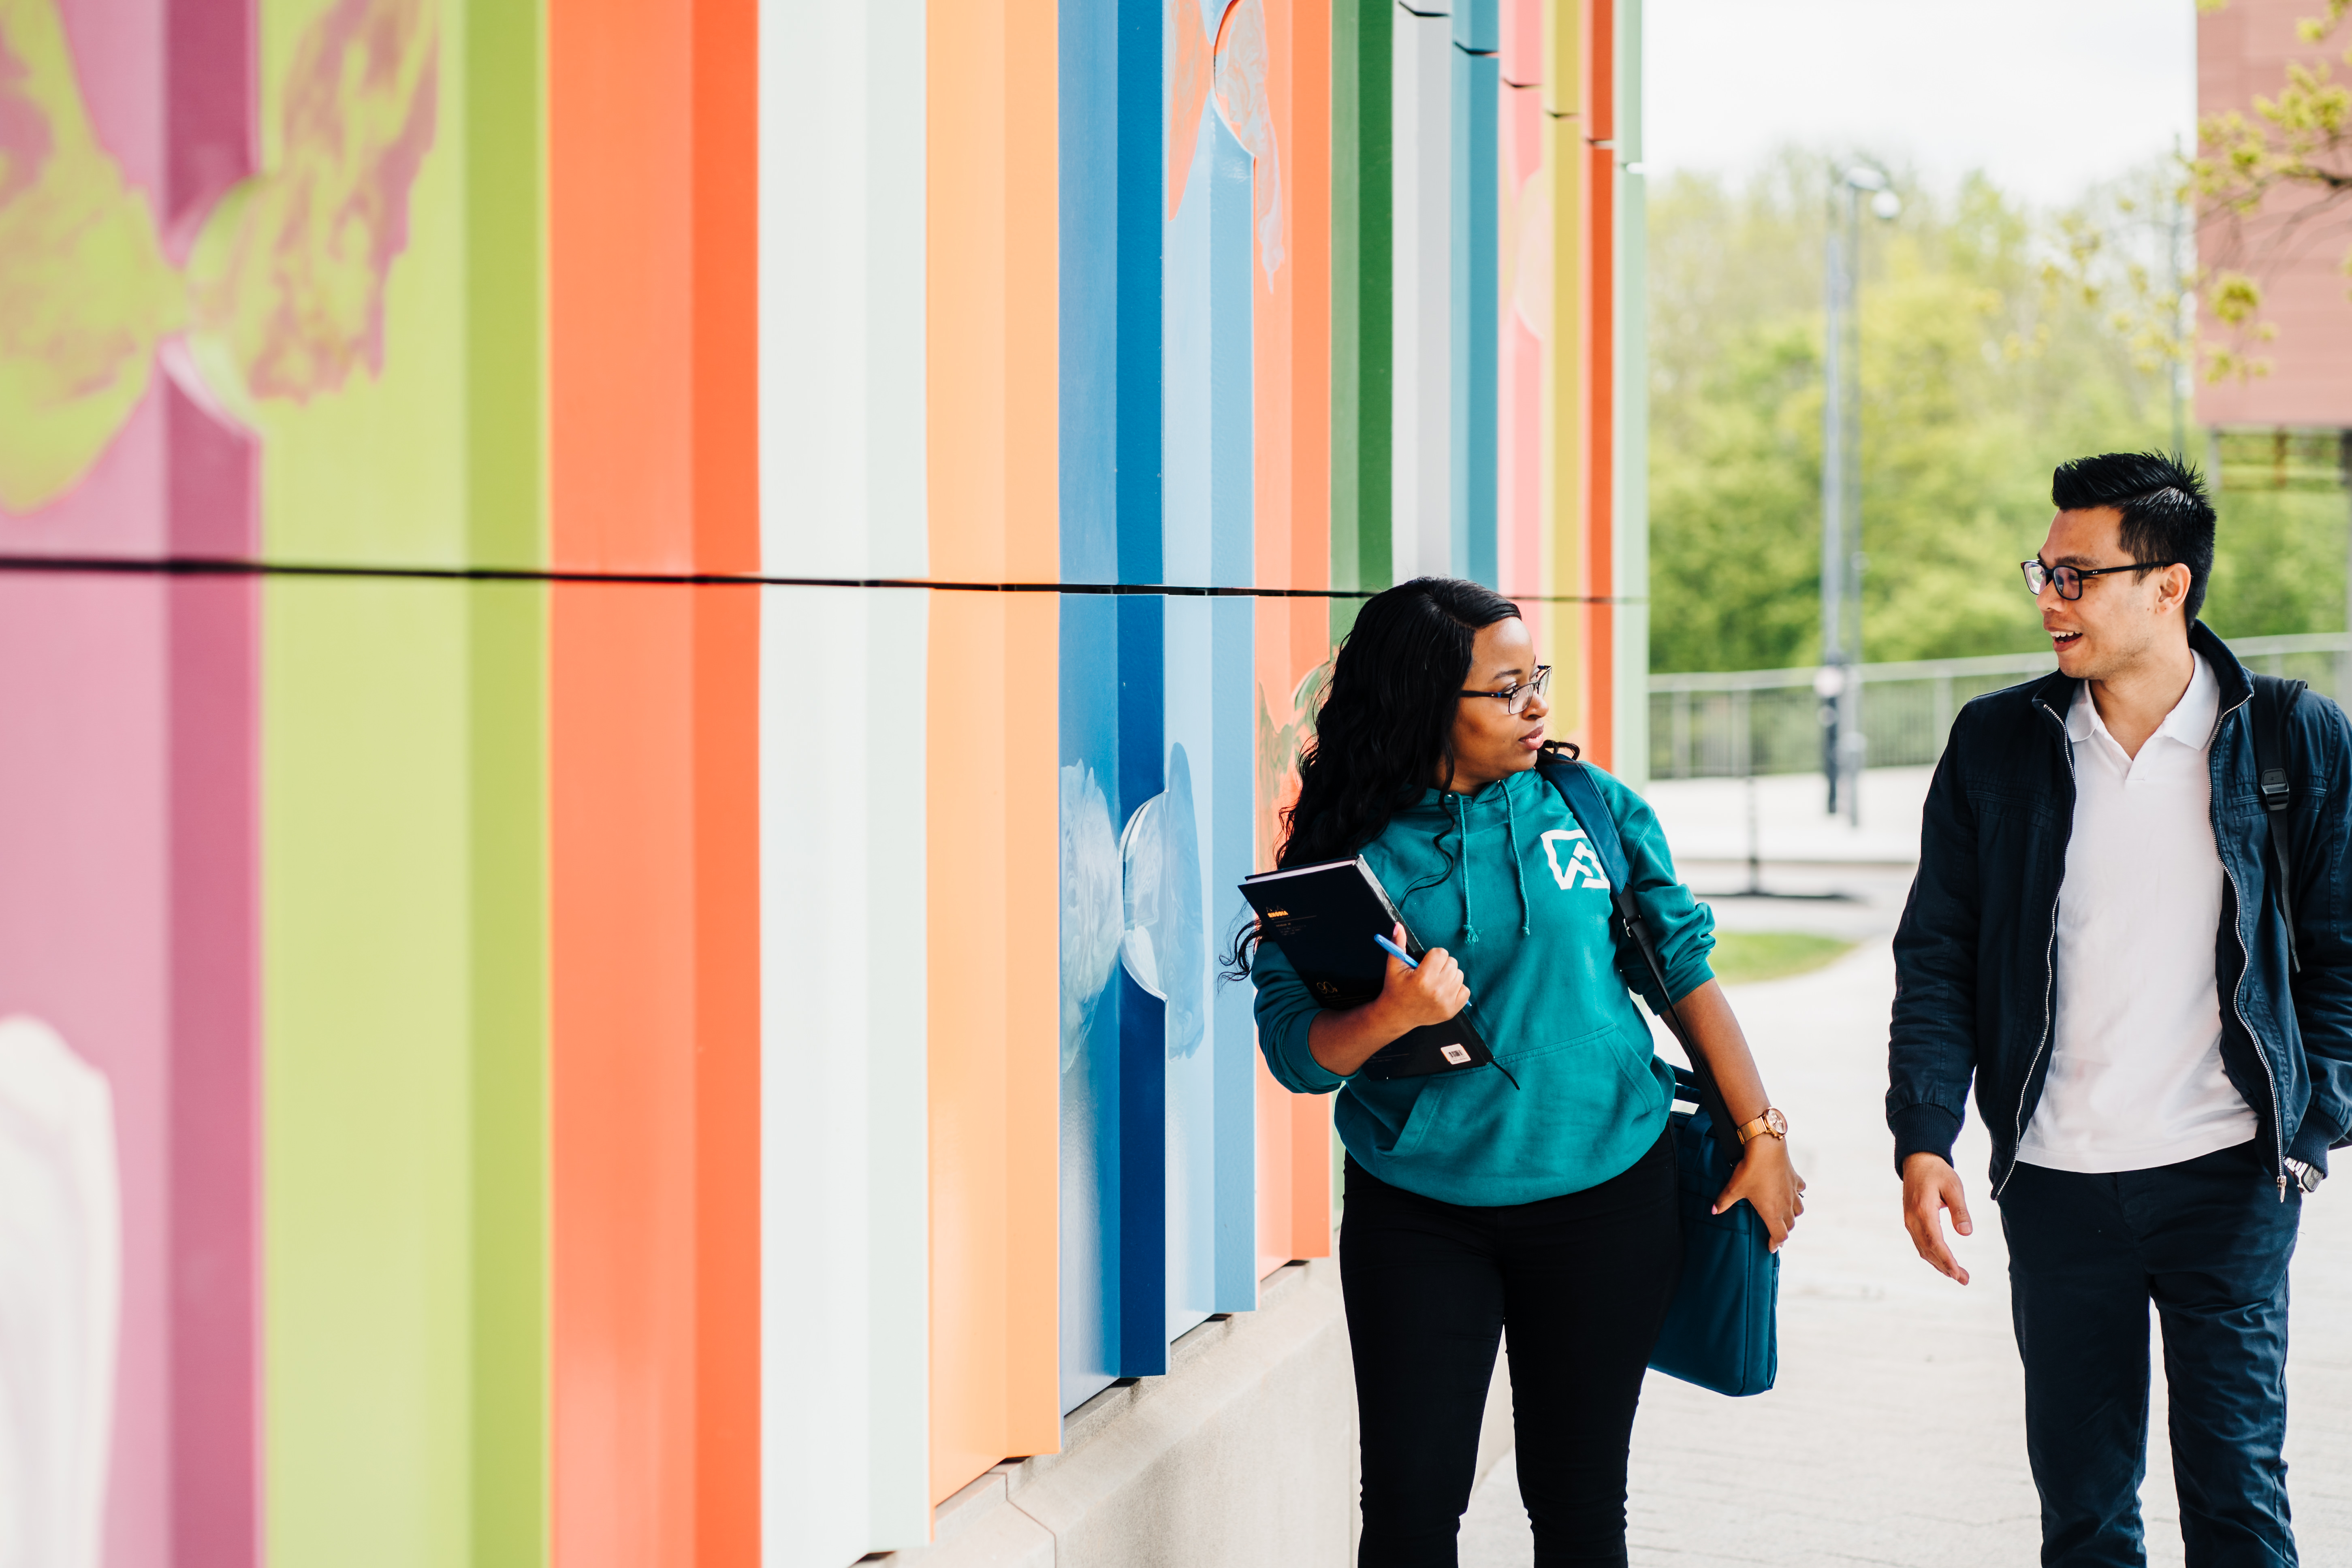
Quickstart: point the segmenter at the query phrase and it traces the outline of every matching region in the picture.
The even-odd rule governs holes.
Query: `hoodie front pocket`
[[[1452,1075],[1424,1079],[1405,1122],[1392,1145],[1384,1152],[1391,1159],[1402,1159],[1411,1156],[1427,1138],[1431,1125],[1438,1118],[1444,1097],[1441,1085]]]
[[[1564,1152],[1612,1145],[1626,1128],[1641,1124],[1661,1092],[1630,1031],[1612,1022],[1550,1042],[1507,1061],[1521,1083],[1520,1094],[1492,1096],[1490,1125],[1456,1130],[1459,1136],[1474,1136],[1483,1152],[1508,1167],[1545,1165]]]
[[[1610,1042],[1617,1042],[1616,1055],[1622,1058],[1625,1053],[1623,1047],[1625,1030],[1615,1020],[1599,1024],[1577,1033],[1560,1037],[1513,1053],[1498,1053],[1499,1059],[1512,1068],[1564,1053],[1575,1052],[1582,1056],[1589,1055],[1596,1046],[1605,1048]]]

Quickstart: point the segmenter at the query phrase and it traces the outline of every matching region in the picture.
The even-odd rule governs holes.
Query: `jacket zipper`
[[[2053,894],[2050,914],[2049,933],[2045,946],[2045,980],[2044,1023],[2034,1056],[2030,1059],[2024,1081],[2020,1084],[2020,1102],[2013,1122],[2011,1164],[1992,1194],[1996,1202],[2013,1175],[2017,1162],[2014,1150],[2021,1144],[2024,1112],[2024,1089],[2052,1039],[2054,1026],[2054,942],[2060,894]],[[2064,735],[2064,721],[2037,698],[2036,706],[2062,725],[2061,745],[2068,763],[2070,778],[2074,774],[2074,764],[2071,743]],[[2063,893],[2063,868],[2060,887]]]
[[[2283,1120],[2274,1073],[2261,1038],[2252,1028],[2242,1011],[2242,997],[2245,975],[2251,968],[2251,953],[2244,937],[2242,922],[2247,910],[2243,893],[2228,859],[2221,858],[2237,908],[2237,918],[2231,923],[2242,951],[2242,973],[2232,993],[2232,1010],[2252,1046],[2264,1075],[2272,1103],[2276,1184],[2279,1203],[2285,1201],[2288,1180],[2284,1165],[2284,1139]],[[2218,742],[2221,724],[2250,701],[2251,694],[2222,714],[2213,732]]]

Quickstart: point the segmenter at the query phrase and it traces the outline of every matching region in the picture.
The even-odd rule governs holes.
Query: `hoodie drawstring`
[[[1525,889],[1523,867],[1516,838],[1516,819],[1510,785],[1511,779],[1502,780],[1507,816],[1507,839],[1522,913],[1520,934],[1525,937],[1529,935],[1529,905]]]
[[[1461,795],[1455,794],[1452,797],[1454,803],[1459,840],[1457,868],[1462,884],[1465,912],[1465,945],[1475,945],[1479,940],[1475,917],[1468,868],[1469,854],[1467,845],[1466,808]]]
[[[1462,884],[1465,915],[1465,946],[1479,942],[1469,875],[1469,852],[1467,841],[1466,805],[1462,795],[1453,795],[1460,845],[1456,868]],[[1508,780],[1500,781],[1506,805],[1507,841],[1521,911],[1520,935],[1529,936],[1530,905],[1525,889],[1524,869],[1516,837],[1516,812]]]

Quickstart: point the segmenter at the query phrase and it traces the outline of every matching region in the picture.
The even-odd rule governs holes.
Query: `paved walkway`
[[[1898,1221],[1899,1191],[1883,1118],[1885,1027],[1894,988],[1888,937],[1908,883],[1908,870],[1768,867],[1768,887],[1838,882],[1862,895],[1853,902],[1723,900],[1716,907],[1727,927],[1829,930],[1865,939],[1853,954],[1814,974],[1734,989],[1732,995],[1780,1104],[1790,1113],[1792,1148],[1810,1185],[1807,1215],[1783,1258],[1779,1387],[1760,1397],[1734,1402],[1654,1374],[1649,1381],[1633,1444],[1630,1538],[1635,1564],[1716,1565],[1861,1563],[1960,1568],[2037,1561],[2037,1503],[2024,1464],[2020,1374],[2009,1325],[2005,1255],[1996,1210],[1984,1194],[1989,1145],[1972,1119],[1957,1160],[1979,1219],[1977,1236],[1957,1244],[1973,1283],[1959,1288],[1918,1262]],[[2352,1169],[2309,1202],[2295,1266],[2288,1457],[2302,1557],[2306,1563],[2352,1563]],[[1531,1543],[1508,1457],[1482,1485],[1464,1526],[1464,1568],[1505,1568],[1531,1562]],[[2164,1425],[2159,1362],[2145,1505],[2152,1563],[2182,1562]],[[1685,872],[1695,887],[1740,885],[1729,868],[1691,864]]]
[[[1779,861],[1909,865],[1917,855],[1921,810],[1933,770],[1924,766],[1867,770],[1864,775],[1859,824],[1825,814],[1825,781],[1818,774],[1771,775],[1748,781],[1733,778],[1657,781],[1645,791],[1680,858],[1744,862],[1752,841],[1764,859]]]

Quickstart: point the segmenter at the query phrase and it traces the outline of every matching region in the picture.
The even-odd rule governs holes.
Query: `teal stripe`
[[[1331,583],[1337,589],[1378,589],[1391,584],[1393,166],[1391,92],[1393,0],[1337,0],[1333,16],[1331,508]],[[1351,626],[1360,601],[1342,598],[1332,603],[1332,631],[1336,639]]]

